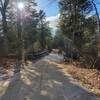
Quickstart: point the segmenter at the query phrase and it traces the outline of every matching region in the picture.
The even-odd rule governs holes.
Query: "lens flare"
[[[18,2],[18,7],[21,11],[24,7],[24,3],[20,2],[19,4]]]

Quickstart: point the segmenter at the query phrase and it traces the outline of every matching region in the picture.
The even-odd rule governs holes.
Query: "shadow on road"
[[[31,63],[23,69],[21,73],[17,73],[14,77],[12,81],[10,83],[6,91],[3,96],[2,96],[0,100],[98,100],[100,99],[95,99],[95,95],[90,93],[86,90],[74,84],[72,80],[71,80],[69,76],[65,75],[58,66],[58,65],[50,63],[47,61],[40,60],[35,63]]]

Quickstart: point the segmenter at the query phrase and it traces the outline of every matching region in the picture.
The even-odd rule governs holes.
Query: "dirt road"
[[[1,96],[0,100],[100,100],[100,98],[97,98],[94,94],[90,93],[89,92],[89,91],[77,85],[70,76],[61,69],[59,62],[63,60],[62,56],[60,56],[56,54],[50,54],[44,58],[34,63],[32,63],[30,62],[28,66],[23,67],[21,73],[17,73],[17,74],[13,76],[13,78],[7,80],[1,84],[1,80],[0,83],[0,91]]]

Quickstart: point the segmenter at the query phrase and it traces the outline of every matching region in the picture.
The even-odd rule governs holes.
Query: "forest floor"
[[[85,68],[76,64],[75,65],[76,62],[73,63],[75,64],[67,64],[69,63],[65,64],[67,63],[61,65],[61,67],[64,71],[69,73],[73,78],[74,80],[75,78],[75,82],[76,81],[82,86],[87,88],[92,92],[96,94],[100,95],[100,71],[99,71],[96,69],[91,69]]]
[[[69,72],[68,69],[72,66],[70,65],[62,64],[63,58],[62,56],[55,54],[51,54],[35,62],[28,62],[28,65],[23,67],[21,70],[21,73],[13,74],[14,67],[13,63],[12,63],[10,67],[8,65],[8,70],[4,69],[1,69],[1,73],[4,70],[4,71],[0,76],[3,76],[1,77],[0,78],[0,100],[100,100],[100,97],[97,95],[93,93],[86,88],[82,86],[71,76],[75,74],[71,74],[70,70]],[[12,61],[11,59],[11,62],[14,62]],[[70,72],[70,74],[68,73]]]

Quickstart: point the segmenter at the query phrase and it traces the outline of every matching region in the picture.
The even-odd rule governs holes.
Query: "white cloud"
[[[59,20],[59,16],[61,15],[57,14],[59,15],[47,17],[46,20],[49,21],[50,24],[48,25],[53,29],[52,33],[53,31],[53,34],[55,34],[55,30],[56,31]]]
[[[90,14],[86,16],[86,19],[93,16],[93,15]]]

